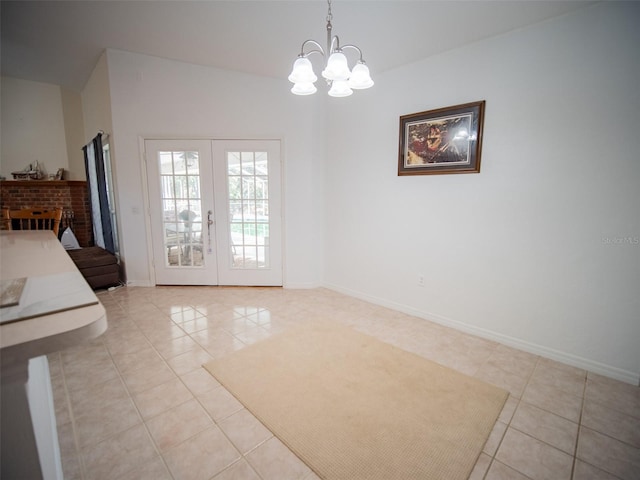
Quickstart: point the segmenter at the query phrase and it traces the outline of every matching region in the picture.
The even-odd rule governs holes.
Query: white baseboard
[[[588,371],[638,386],[640,385],[640,372],[635,372],[622,369],[564,352],[529,342],[486,329],[471,325],[435,314],[419,310],[412,307],[394,302],[387,299],[376,297],[335,285],[324,283],[324,287],[337,292],[398,311],[486,339],[495,341],[502,344]]]
[[[323,285],[316,283],[309,283],[311,282],[303,283],[293,283],[285,282],[285,283],[282,288],[289,289],[308,289],[319,288]]]
[[[133,287],[155,287],[156,285],[152,282],[148,280],[130,280],[126,282],[126,286]]]
[[[290,283],[288,282],[283,285],[283,288],[290,289],[308,289],[319,288],[323,286],[318,283]],[[154,283],[147,280],[131,280],[126,282],[126,286],[133,287],[153,287],[157,286]]]

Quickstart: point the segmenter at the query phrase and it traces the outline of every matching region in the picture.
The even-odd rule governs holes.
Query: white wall
[[[0,155],[1,159],[0,174],[11,180],[11,172],[23,170],[37,160],[42,170],[51,173],[56,173],[58,168],[69,168],[61,91],[60,86],[6,77],[2,77],[0,85],[1,97],[1,140]]]
[[[306,287],[319,285],[323,254],[321,237],[323,216],[322,191],[325,152],[324,107],[317,99],[295,97],[289,93],[290,84],[284,79],[263,78],[110,49],[107,56],[114,148],[122,254],[126,265],[128,281],[133,284],[146,285],[154,283],[149,269],[148,242],[145,226],[141,148],[141,138],[267,138],[282,139],[284,162],[285,267],[284,278],[287,286]]]
[[[81,94],[82,102],[84,125],[84,133],[83,146],[87,144],[102,130],[105,134],[110,134],[112,130],[112,126],[111,105],[107,58],[106,52],[104,52],[99,59],[90,77]]]
[[[326,282],[327,286],[637,384],[640,377],[640,192],[639,127],[640,123],[640,4],[605,3],[378,75],[373,89],[330,102],[328,134],[326,253]],[[397,177],[399,115],[485,99],[487,103],[481,174]],[[416,284],[419,273],[427,278],[423,289]]]
[[[84,140],[85,131],[84,133],[83,109],[81,95],[77,92],[60,87],[65,134],[65,141],[67,146],[68,162],[68,171],[65,175],[65,180],[86,180],[84,160],[84,156],[82,148],[86,143]]]

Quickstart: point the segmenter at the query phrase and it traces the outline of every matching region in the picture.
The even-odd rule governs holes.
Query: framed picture
[[[479,173],[480,169],[483,122],[485,101],[470,103],[401,116],[400,121],[398,176],[415,175],[466,173]]]

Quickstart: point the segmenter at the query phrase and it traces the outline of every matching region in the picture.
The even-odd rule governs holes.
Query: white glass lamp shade
[[[352,73],[349,79],[349,87],[353,89],[366,89],[372,87],[374,84],[373,80],[371,79],[368,67],[363,63],[358,63],[353,69]]]
[[[348,65],[347,60],[344,54],[340,52],[334,52],[329,58],[326,68],[322,71],[322,76],[328,80],[337,81],[347,80],[351,74]]]
[[[295,62],[291,73],[288,78],[289,81],[293,83],[312,83],[317,81],[317,77],[313,71],[312,65],[309,59],[305,57],[298,57]]]
[[[337,80],[332,82],[331,88],[327,94],[333,97],[345,97],[351,95],[353,92],[349,85],[347,80]]]
[[[312,82],[298,82],[300,83],[295,83],[291,90],[292,93],[298,95],[311,95],[316,93],[317,89]]]

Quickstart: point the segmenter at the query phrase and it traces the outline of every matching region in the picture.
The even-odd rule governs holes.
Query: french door
[[[189,285],[282,285],[281,161],[279,141],[265,140],[146,140],[145,145],[153,261],[156,284]]]

